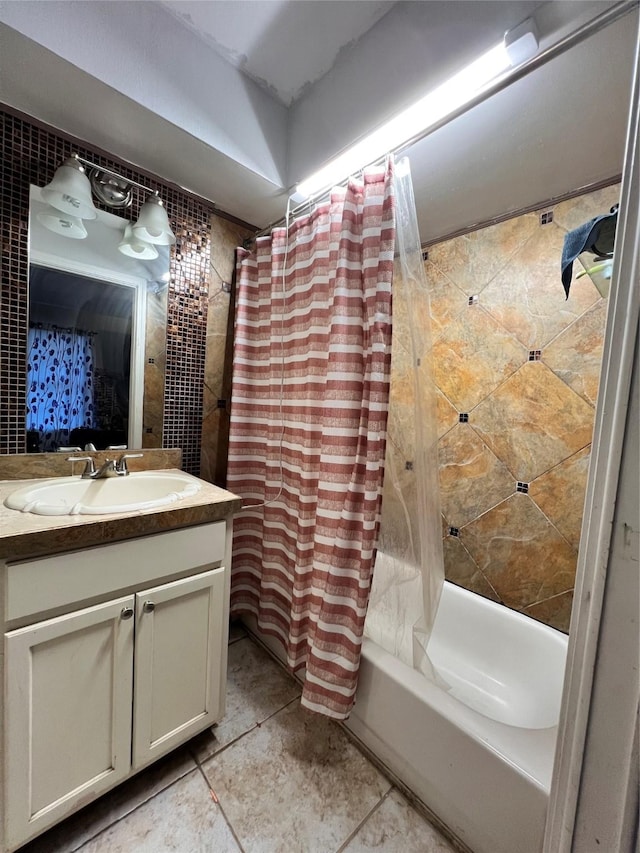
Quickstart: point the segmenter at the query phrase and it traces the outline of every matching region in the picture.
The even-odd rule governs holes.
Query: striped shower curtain
[[[302,705],[337,719],[346,719],[353,704],[378,531],[388,408],[391,330],[391,286],[395,239],[395,209],[392,161],[382,169],[365,171],[362,179],[332,193],[330,200],[268,237],[259,238],[254,252],[239,250],[230,443],[227,488],[244,498],[244,507],[234,521],[231,613],[255,615],[261,631],[282,641],[291,670],[305,669]]]

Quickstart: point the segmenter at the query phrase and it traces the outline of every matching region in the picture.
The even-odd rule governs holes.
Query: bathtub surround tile
[[[237,843],[219,805],[214,803],[206,782],[199,770],[196,770],[136,810],[126,822],[117,822],[81,848],[82,853],[130,853],[134,850],[138,853],[201,851],[205,853],[242,853],[241,847]]]
[[[275,662],[272,657],[248,637],[244,636],[228,646],[227,700],[225,717],[218,725],[202,734],[191,743],[193,753],[198,762],[202,763],[221,749],[239,737],[262,723],[275,712],[281,709],[302,693],[297,681]]]
[[[579,451],[530,483],[529,495],[546,516],[577,551],[579,544],[590,458],[590,445]]]
[[[563,382],[543,362],[527,362],[496,391],[481,403],[473,413],[473,428],[499,459],[505,464],[516,480],[528,483],[590,443],[592,437],[594,409]]]
[[[573,588],[578,554],[559,533],[538,508],[527,494],[515,494],[461,530],[461,541],[504,603],[513,608],[522,609]]]
[[[540,621],[565,633],[569,632],[570,623],[573,600],[573,589],[568,591],[536,603],[524,609],[524,613]]]
[[[586,278],[584,287],[573,288],[567,301],[560,279],[560,264],[565,232],[554,223],[538,228],[482,293],[482,304],[501,325],[512,334],[529,350],[541,349],[591,307],[600,297],[593,283]]]
[[[467,423],[458,423],[438,443],[439,470],[442,510],[450,524],[461,527],[499,503],[514,491],[513,478],[507,469]]]
[[[554,210],[554,222],[566,231],[572,230],[598,216],[608,213],[613,205],[619,203],[620,197],[620,183],[616,183],[610,186],[578,196],[555,205]]]
[[[508,333],[480,306],[472,306],[451,322],[433,346],[434,374],[436,383],[458,412],[469,412],[514,373],[527,359],[529,352]],[[492,341],[491,347],[486,346],[488,340]]]
[[[350,741],[335,722],[305,711],[296,704],[287,707],[229,747],[222,755],[213,757],[203,764],[203,769],[244,849],[257,853],[284,851],[288,853],[323,853],[338,849],[392,786]],[[303,804],[303,808],[292,808],[292,804]]]
[[[450,240],[431,247],[429,251],[429,262],[446,275],[468,296],[481,293],[484,288],[505,265],[509,259],[526,241],[537,226],[537,219],[532,213],[518,218],[506,221]]]
[[[191,774],[195,776],[199,773],[187,746],[183,746],[158,761],[142,772],[98,799],[22,848],[20,853],[71,853],[79,849],[86,850],[86,844],[96,837],[105,838],[100,833],[130,815],[143,804],[148,802],[177,781]],[[112,848],[96,847],[103,850]]]
[[[500,599],[496,592],[467,550],[459,537],[446,536],[443,540],[443,551],[445,574],[447,580],[493,601],[500,602]]]
[[[607,301],[601,298],[598,302],[547,346],[544,351],[543,360],[552,371],[593,407],[596,403],[602,361],[605,325],[607,312]]]
[[[432,332],[434,340],[441,334],[449,323],[459,314],[463,311],[467,304],[467,294],[461,289],[431,261],[427,261],[424,266],[429,292]]]
[[[438,438],[440,438],[448,432],[459,420],[458,412],[445,396],[440,389],[436,389],[437,425]]]
[[[433,827],[413,809],[399,791],[394,789],[390,793],[367,819],[348,844],[340,849],[340,853],[411,853],[456,853],[455,848]]]

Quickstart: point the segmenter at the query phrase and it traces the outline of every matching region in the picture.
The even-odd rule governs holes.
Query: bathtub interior
[[[474,710],[494,720],[511,726],[529,729],[543,729],[558,725],[567,648],[567,635],[523,615],[452,584],[445,582],[433,630],[427,651],[438,677],[444,682],[448,693]]]

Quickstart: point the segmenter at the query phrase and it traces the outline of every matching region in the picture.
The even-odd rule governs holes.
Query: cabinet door
[[[128,596],[16,630],[5,635],[6,676],[5,769],[7,844],[13,847],[62,818],[127,776],[130,768],[134,622],[134,596]]]
[[[222,677],[223,644],[225,637],[223,620],[225,587],[225,569],[221,568],[147,590],[136,595],[136,633],[133,742],[134,767],[138,769],[215,722],[222,713],[224,699]]]

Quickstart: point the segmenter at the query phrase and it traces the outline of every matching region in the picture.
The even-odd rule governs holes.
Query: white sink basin
[[[14,510],[47,516],[88,514],[93,515],[121,513],[163,506],[194,495],[199,491],[201,485],[198,480],[183,472],[143,471],[117,477],[93,480],[77,477],[67,477],[35,482],[12,492],[5,500],[5,506]]]

